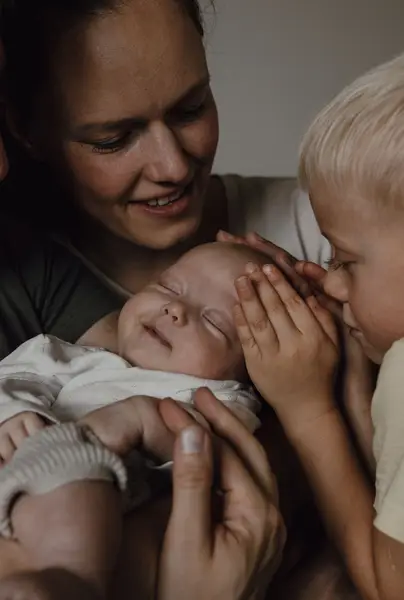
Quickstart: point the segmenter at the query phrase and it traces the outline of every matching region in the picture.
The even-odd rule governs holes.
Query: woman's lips
[[[175,199],[164,205],[152,205],[143,201],[133,201],[127,205],[136,209],[154,216],[162,217],[166,218],[179,216],[188,210],[190,204],[192,199],[193,184],[189,183],[184,189],[181,195],[180,195]],[[172,193],[171,196],[175,196]]]

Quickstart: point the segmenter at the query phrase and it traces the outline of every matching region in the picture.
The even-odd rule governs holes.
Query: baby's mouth
[[[159,342],[164,346],[171,350],[172,346],[169,342],[159,330],[154,326],[150,325],[146,325],[144,324],[143,326],[146,333]]]

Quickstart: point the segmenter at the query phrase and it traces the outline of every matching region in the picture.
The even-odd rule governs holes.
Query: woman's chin
[[[200,217],[192,217],[183,222],[176,223],[166,227],[161,227],[150,230],[145,229],[141,232],[134,232],[131,236],[131,241],[135,244],[151,250],[161,251],[166,250],[187,242],[195,235],[198,230],[201,221]]]

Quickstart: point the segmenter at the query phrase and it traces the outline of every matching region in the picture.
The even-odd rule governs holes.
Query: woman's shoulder
[[[327,241],[322,237],[313,213],[307,194],[299,189],[296,178],[258,177],[243,177],[236,175],[227,175],[219,178],[227,196],[229,219],[229,227],[232,232],[239,235],[244,235],[250,231],[255,231],[264,237],[283,247],[298,258],[323,263],[329,258],[329,247]]]
[[[15,220],[8,218],[1,219],[2,229],[0,233],[0,275],[2,284],[0,288],[0,357],[8,353],[24,341],[41,333],[47,333],[73,343],[103,317],[121,306],[121,300],[103,285],[98,280],[81,262],[66,249],[43,233]]]

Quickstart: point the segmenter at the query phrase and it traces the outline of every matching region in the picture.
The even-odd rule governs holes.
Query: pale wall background
[[[314,114],[346,84],[365,70],[399,53],[404,51],[404,0],[215,0],[217,11],[214,20],[208,14],[208,28],[207,47],[214,88],[219,107],[221,120],[221,140],[215,171],[267,175],[293,175],[296,170],[297,150],[301,136]]]

